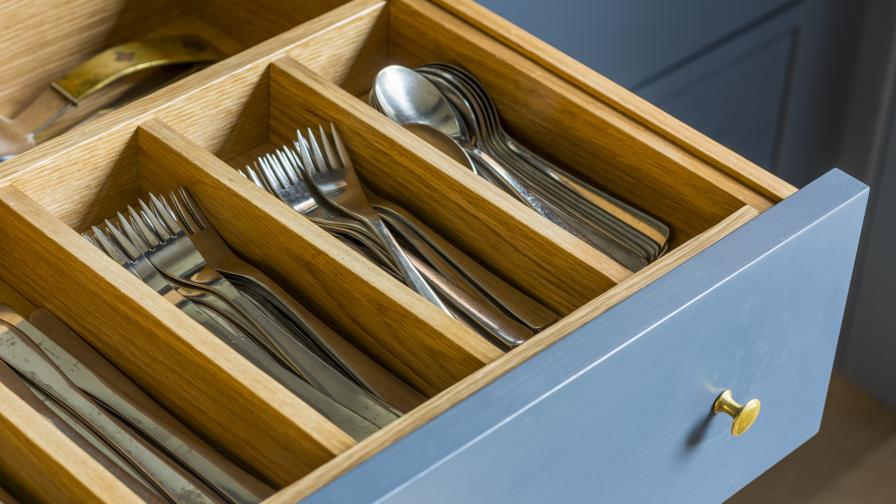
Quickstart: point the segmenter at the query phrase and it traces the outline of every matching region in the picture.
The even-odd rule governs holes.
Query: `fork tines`
[[[136,260],[142,255],[162,245],[169,240],[182,234],[192,234],[207,228],[208,220],[185,188],[181,187],[170,192],[168,198],[159,194],[149,193],[146,199],[140,198],[135,205],[128,205],[124,211],[117,212],[114,218],[104,220],[102,224],[91,226],[90,230],[81,234],[85,239],[120,263]]]

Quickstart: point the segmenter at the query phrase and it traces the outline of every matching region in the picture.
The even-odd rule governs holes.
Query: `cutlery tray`
[[[3,24],[41,23],[59,28],[22,35],[40,50],[17,45],[11,75],[0,88],[0,112],[9,114],[44,83],[98,48],[143,34],[190,27],[238,54],[0,164],[0,300],[26,314],[30,305],[49,308],[194,431],[280,491],[269,502],[465,501],[515,499],[528,502],[550,494],[573,500],[601,490],[608,501],[647,500],[690,490],[695,501],[724,499],[817,431],[863,212],[866,188],[837,171],[799,191],[473,3],[443,0],[251,2],[199,1],[138,3],[86,0],[47,11],[0,2]],[[431,399],[366,440],[356,442],[78,235],[148,192],[187,186],[227,242],[371,357]],[[366,187],[402,206],[505,280],[562,315],[561,319],[510,353],[499,350],[235,171],[257,156],[293,139],[296,128],[330,122],[340,129]],[[366,105],[364,98],[378,70],[389,64],[416,65],[445,61],[469,68],[492,94],[511,135],[600,187],[663,220],[672,230],[670,252],[636,274],[559,228]],[[37,499],[124,502],[137,497],[0,387],[0,474]],[[769,417],[742,440],[729,440],[724,420],[709,414],[713,399],[733,383],[735,394],[759,394]],[[703,420],[709,438],[693,438],[693,458],[672,457]],[[612,493],[651,476],[658,478],[632,494]],[[541,457],[557,456],[558,470],[535,470]],[[568,385],[593,375],[595,382],[573,394]],[[63,55],[49,56],[64,36],[73,42]],[[670,390],[683,395],[679,400],[641,396]],[[482,442],[493,454],[466,457]],[[627,444],[604,446],[614,430]],[[595,427],[574,443],[578,424]],[[596,476],[570,469],[590,462]],[[728,474],[723,482],[702,485],[714,475]],[[661,434],[638,437],[639,426]],[[668,405],[671,424],[658,413]],[[624,476],[607,480],[613,466]],[[547,399],[569,392],[570,401]],[[463,490],[446,483],[460,477]]]

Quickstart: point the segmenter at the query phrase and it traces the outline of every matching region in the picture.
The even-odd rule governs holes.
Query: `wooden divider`
[[[30,393],[21,381],[21,387],[16,387],[8,380],[9,376],[18,377],[0,361],[0,371],[0,482],[6,490],[18,492],[20,498],[50,503],[79,502],[139,503],[143,501],[123,483],[61,431],[48,419],[39,413],[26,399],[19,395],[23,392]]]
[[[0,187],[0,241],[0,257],[6,281],[33,302],[49,309],[178,417],[232,457],[275,484],[289,483],[354,444],[351,438],[168,302],[14,187]]]
[[[0,303],[9,306],[18,313],[26,316],[36,309],[36,307],[8,284],[0,280]]]
[[[680,120],[597,72],[472,0],[430,0],[436,4],[516,51],[524,55],[649,129],[656,132],[715,168],[727,173],[768,200],[767,204],[757,208],[761,211],[796,192],[797,188],[777,177]]]
[[[426,0],[398,0],[390,4],[390,62],[413,66],[435,62],[459,63],[475,74],[497,102],[503,120],[513,135],[575,169],[591,180],[670,223],[677,231],[672,245],[678,245],[714,225],[746,204],[762,210],[771,205],[767,200],[724,173],[691,156],[677,146],[541,67],[534,62]]]
[[[336,85],[324,80],[290,58],[276,61],[270,70],[271,90],[270,127],[271,143],[281,144],[292,140],[296,127],[334,122],[339,128],[361,177],[375,191],[407,208],[443,235],[471,253],[509,281],[561,313],[568,313],[613,286],[631,273],[613,260],[543,218],[511,197],[462,167],[426,142],[400,127]]]
[[[469,376],[457,384],[401,418],[386,428],[364,440],[310,474],[266,499],[263,504],[288,504],[298,502],[416,429],[491,382],[580,327],[596,316],[604,312],[719,240],[758,215],[757,210],[745,205],[720,223],[701,234],[686,245],[676,249],[574,312],[499,359]]]
[[[428,395],[439,392],[500,356],[502,352],[461,324],[443,313],[424,299],[283,203],[238,174],[234,169],[160,121],[149,121],[138,131],[141,154],[141,178],[149,186],[163,191],[182,184],[189,189],[225,239],[246,258],[270,274],[365,351],[399,376]]]

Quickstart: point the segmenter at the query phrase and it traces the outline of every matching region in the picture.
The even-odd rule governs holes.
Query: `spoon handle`
[[[549,162],[514,140],[508,137],[505,142],[508,148],[544,174],[558,181],[578,195],[596,206],[603,208],[610,213],[647,236],[659,245],[661,249],[665,249],[670,233],[669,227],[652,216],[598,189],[586,182],[563,170],[558,169]]]
[[[409,255],[414,265],[443,296],[472,321],[497,340],[506,348],[511,349],[521,344],[533,335],[533,331],[505,314],[482,295],[474,292],[470,292],[453,283],[437,272],[424,261],[413,255]]]
[[[606,236],[585,228],[573,219],[565,215],[551,203],[533,192],[510,173],[487,153],[477,148],[467,145],[464,147],[472,159],[491,171],[512,189],[514,195],[521,201],[558,226],[582,240],[595,246],[631,271],[636,271],[645,266],[646,261],[632,251]]]

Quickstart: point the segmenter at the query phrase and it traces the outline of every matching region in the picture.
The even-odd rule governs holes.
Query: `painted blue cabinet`
[[[866,0],[787,0],[735,1],[686,0],[670,2],[656,1],[566,0],[547,2],[536,0],[478,0],[480,3],[608,77],[625,86],[709,136],[797,186],[805,185],[836,165],[839,142],[842,135]],[[865,167],[846,167],[855,176]]]
[[[819,426],[867,198],[867,187],[836,169],[769,210],[698,255],[345,474],[306,499],[310,503],[382,502],[394,503],[553,502],[717,502],[724,500],[816,433]],[[714,399],[725,389],[732,389],[737,400],[761,399],[763,409],[753,429],[737,439],[730,434],[731,418],[710,413]]]

